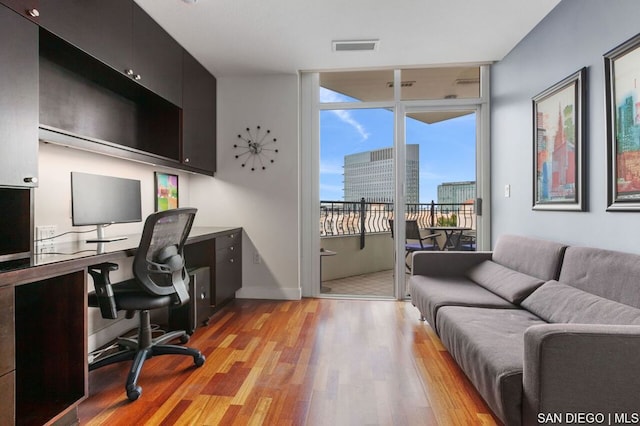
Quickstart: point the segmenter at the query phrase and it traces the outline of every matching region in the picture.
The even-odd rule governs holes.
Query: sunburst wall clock
[[[241,166],[249,168],[252,172],[259,168],[265,171],[268,164],[274,163],[278,150],[275,146],[277,139],[271,137],[271,130],[262,130],[260,126],[256,126],[255,131],[247,127],[244,134],[237,135],[243,142],[238,144],[234,144],[234,149],[241,151],[234,156],[242,161]]]

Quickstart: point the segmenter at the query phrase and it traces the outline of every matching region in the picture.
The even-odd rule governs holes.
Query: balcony
[[[393,282],[394,247],[389,220],[395,219],[393,203],[366,202],[363,198],[360,202],[328,201],[321,201],[320,224],[321,246],[323,250],[336,253],[332,256],[322,256],[321,269],[322,288],[321,294],[381,297],[394,297]],[[471,228],[465,235],[469,238],[475,238],[476,221],[475,208],[473,202],[457,204],[442,204],[432,203],[405,204],[405,220],[416,220],[420,228],[426,231],[433,226],[454,226]],[[439,235],[438,240],[440,247],[445,247],[445,235]]]

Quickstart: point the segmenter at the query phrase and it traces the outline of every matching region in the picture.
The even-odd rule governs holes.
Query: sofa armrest
[[[553,416],[562,416],[563,422],[573,413],[600,413],[614,425],[617,416],[640,416],[640,408],[638,397],[640,393],[640,326],[632,325],[550,324],[533,326],[526,330],[524,337],[523,408],[523,426],[545,424]]]
[[[485,260],[490,260],[493,252],[487,251],[419,251],[413,253],[411,260],[412,264],[411,270],[413,275],[446,276],[454,276],[463,274],[471,267],[480,263]]]

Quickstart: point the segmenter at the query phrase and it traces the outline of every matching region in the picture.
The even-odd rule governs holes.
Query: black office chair
[[[183,255],[183,248],[193,222],[197,210],[193,208],[180,208],[151,214],[145,221],[142,237],[133,262],[133,279],[113,284],[109,280],[109,272],[119,269],[117,265],[112,263],[104,263],[90,267],[89,272],[93,278],[96,290],[90,293],[88,301],[90,307],[99,307],[104,318],[117,319],[117,311],[127,311],[127,318],[133,318],[135,311],[139,312],[139,325],[137,338],[119,338],[117,342],[121,350],[90,363],[89,370],[93,370],[103,366],[122,361],[133,360],[126,382],[126,392],[129,400],[134,401],[138,399],[142,391],[137,381],[145,360],[156,355],[172,354],[192,356],[197,367],[204,365],[205,358],[199,350],[166,343],[179,338],[182,344],[190,339],[185,331],[170,332],[153,339],[150,323],[150,310],[169,307],[178,307],[189,301],[188,285],[189,280]]]
[[[412,252],[428,250],[440,250],[439,245],[436,238],[441,234],[437,233],[433,233],[426,235],[422,235],[416,220],[406,220],[405,225],[405,258],[407,258]],[[391,230],[392,239],[394,234],[393,227],[393,220],[390,218],[389,223]],[[409,263],[405,261],[406,268],[409,272],[411,269]]]

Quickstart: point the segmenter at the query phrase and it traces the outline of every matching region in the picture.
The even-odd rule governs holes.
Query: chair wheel
[[[200,354],[199,356],[195,357],[194,358],[194,362],[196,366],[196,367],[200,367],[204,364],[206,359],[204,355]]]
[[[186,344],[190,339],[190,336],[187,334],[183,334],[185,335],[180,336],[180,341],[182,344]]]
[[[130,401],[136,401],[140,396],[142,392],[142,388],[139,386],[135,386],[135,388],[131,389],[127,389],[127,396]]]

